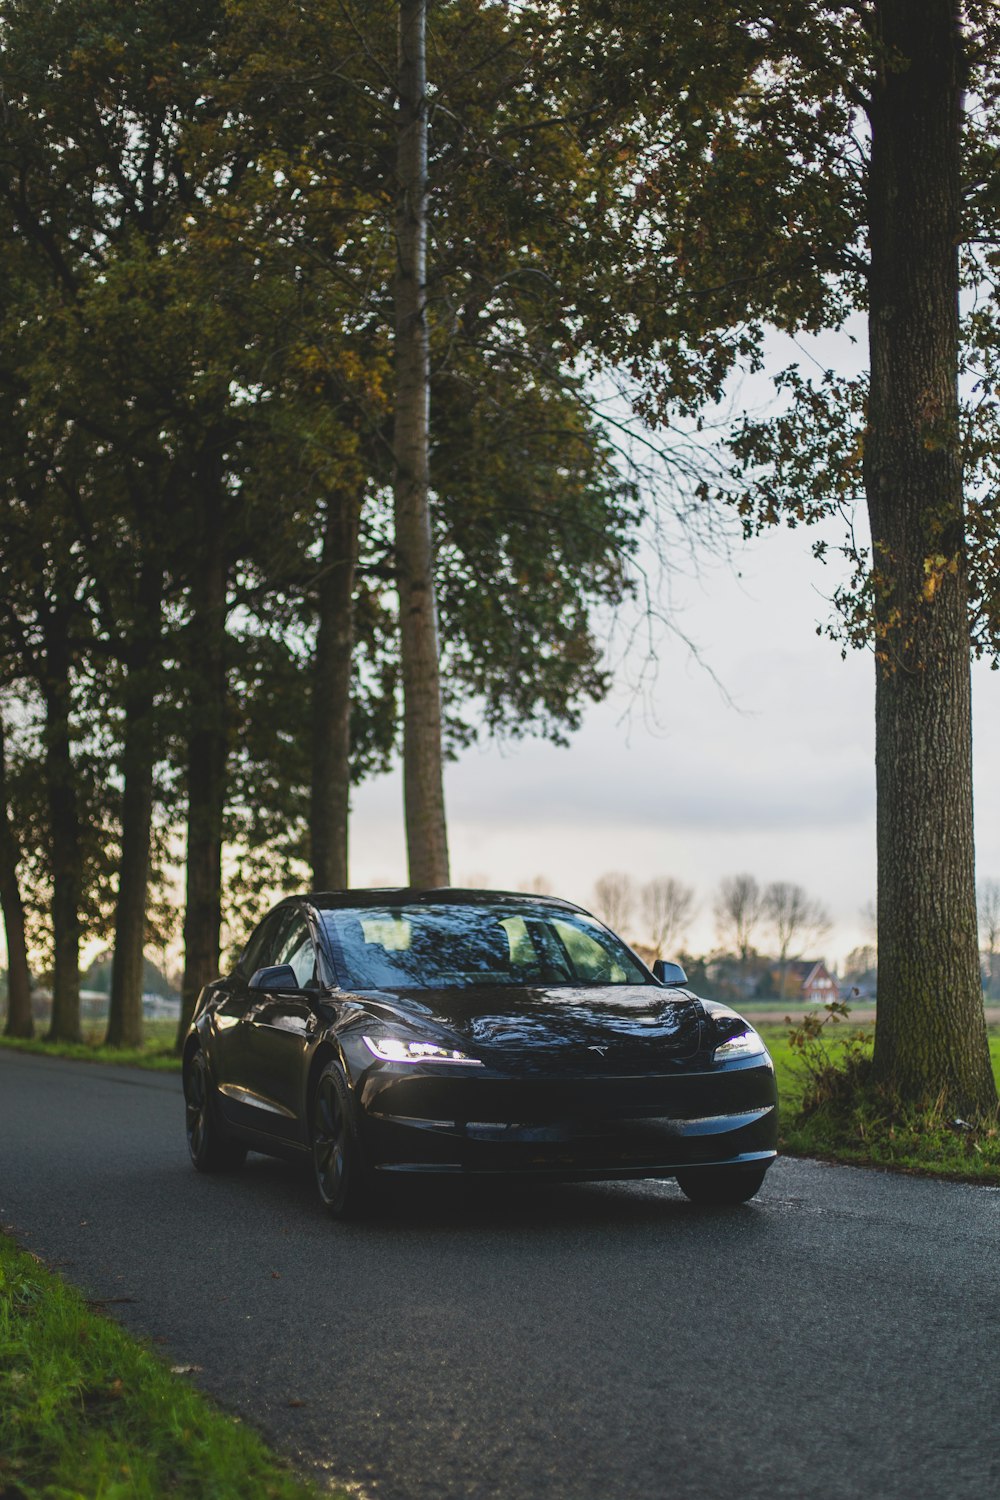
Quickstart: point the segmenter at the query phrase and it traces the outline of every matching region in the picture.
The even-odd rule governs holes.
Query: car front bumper
[[[771,1059],[760,1055],[724,1064],[663,1074],[613,1077],[508,1077],[491,1073],[456,1076],[457,1070],[372,1069],[360,1087],[362,1137],[368,1162],[379,1172],[548,1176],[596,1178],[666,1176],[691,1165],[754,1163],[773,1159],[777,1142],[777,1097]]]

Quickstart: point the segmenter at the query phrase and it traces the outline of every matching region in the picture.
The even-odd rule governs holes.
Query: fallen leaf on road
[[[178,1374],[186,1374],[198,1372],[203,1368],[199,1365],[195,1364],[177,1364],[170,1367],[171,1373]]]

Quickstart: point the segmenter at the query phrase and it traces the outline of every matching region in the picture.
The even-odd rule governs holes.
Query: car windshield
[[[584,913],[544,905],[485,903],[475,905],[442,903],[350,909],[327,909],[321,915],[343,986],[358,989],[464,988],[476,986],[557,985],[587,986],[649,983],[649,976],[617,937]]]

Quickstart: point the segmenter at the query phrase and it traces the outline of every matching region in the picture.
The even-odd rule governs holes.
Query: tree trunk
[[[80,914],[79,909],[82,880],[78,802],[75,767],[71,755],[68,623],[63,612],[55,609],[45,622],[45,680],[43,686],[46,709],[44,757],[50,827],[54,961],[53,998],[48,1040],[76,1042],[81,1039],[79,976]]]
[[[192,675],[187,767],[188,799],[185,914],[183,932],[185,955],[182,989],[182,1007],[176,1047],[181,1047],[200,989],[218,974],[220,949],[223,821],[226,789],[227,731],[226,610],[227,578],[221,532],[221,517],[207,522],[200,563],[192,592],[192,616],[188,635],[189,669]]]
[[[973,843],[969,632],[957,388],[958,339],[959,150],[964,66],[957,6],[951,0],[879,0],[875,13],[885,60],[871,107],[870,238],[870,306],[871,386],[865,469],[875,575],[879,990],[874,1075],[911,1105],[941,1101],[950,1114],[985,1115],[997,1102],[988,1053],[979,974]]]
[[[427,189],[426,0],[399,0],[399,97],[396,202],[397,267],[394,284],[395,340],[394,517],[403,697],[403,755],[405,815],[410,882],[419,886],[448,885],[449,871],[442,768],[442,723],[433,553],[429,505],[429,358],[426,313],[426,207]]]
[[[159,653],[163,575],[160,565],[147,565],[141,569],[132,649],[129,653],[123,757],[124,782],[121,813],[122,842],[115,924],[115,936],[106,1045],[113,1047],[141,1047],[143,1032],[142,1003],[146,915],[156,747],[153,718]]]
[[[0,902],[2,906],[6,937],[7,957],[7,1015],[4,1034],[12,1037],[31,1038],[35,1032],[31,1005],[30,974],[27,959],[24,912],[17,871],[19,856],[18,841],[10,819],[4,726],[0,717]]]
[[[329,496],[318,590],[318,626],[313,677],[313,728],[310,834],[313,883],[316,891],[345,889],[349,884],[348,862],[351,726],[351,672],[354,630],[354,596],[361,501],[354,495],[345,493]]]

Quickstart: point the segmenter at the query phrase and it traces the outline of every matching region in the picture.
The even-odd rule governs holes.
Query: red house
[[[791,998],[814,1004],[826,1004],[839,998],[838,984],[821,960],[794,960],[787,965],[784,998]]]

